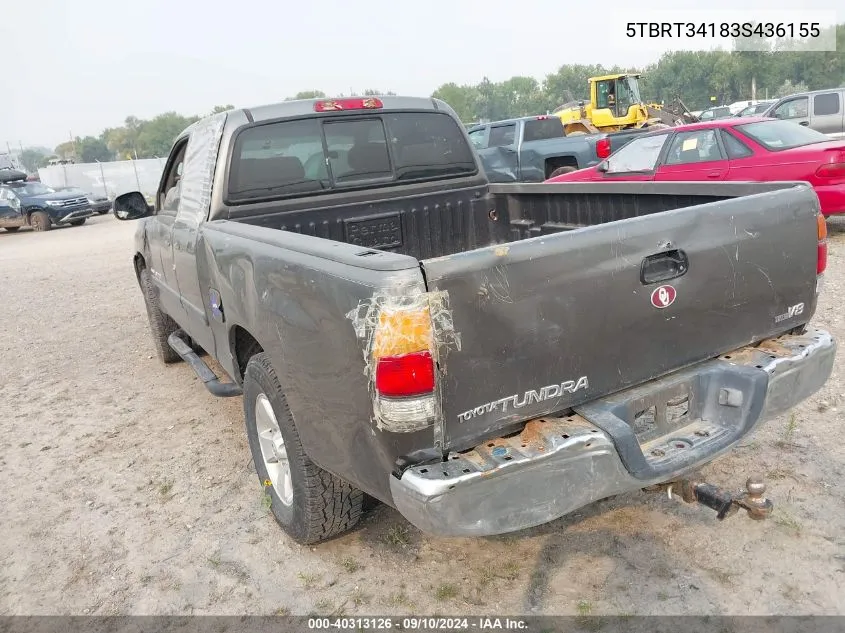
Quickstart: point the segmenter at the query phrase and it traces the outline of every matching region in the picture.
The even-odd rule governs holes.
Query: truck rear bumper
[[[483,536],[513,531],[545,523],[595,501],[657,483],[669,481],[727,451],[763,421],[783,413],[818,390],[831,374],[837,345],[829,333],[815,328],[800,335],[786,335],[744,348],[577,408],[572,415],[531,420],[519,434],[490,440],[468,452],[454,454],[445,462],[410,467],[389,479],[394,505],[408,520],[423,531],[445,536]]]

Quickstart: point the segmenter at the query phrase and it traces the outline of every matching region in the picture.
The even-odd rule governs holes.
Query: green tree
[[[68,141],[57,145],[54,151],[57,157],[64,160],[76,160],[76,154],[75,145],[74,141]]]
[[[163,157],[168,155],[173,142],[178,135],[187,127],[198,120],[196,116],[186,117],[174,112],[168,112],[159,115],[148,121],[139,122],[138,128],[136,149],[139,158]]]
[[[213,108],[210,114],[212,115],[228,111],[229,110],[235,109],[235,105],[228,104],[226,105],[218,105]]]
[[[20,155],[20,160],[24,168],[29,173],[35,173],[39,167],[46,154],[37,148],[28,147],[28,148],[23,149]]]
[[[310,99],[319,98],[324,98],[327,96],[324,92],[317,90],[307,90],[305,91],[301,91],[297,93],[292,97],[286,98],[285,101],[298,100]]]
[[[448,83],[441,86],[435,90],[432,96],[445,102],[454,109],[461,120],[465,123],[471,123],[479,120],[481,116],[478,110],[480,98],[479,92],[477,86],[460,86],[454,83]]]
[[[113,154],[110,150],[105,142],[101,138],[97,138],[90,136],[76,139],[76,154],[80,162],[87,163],[99,161],[108,161],[113,158]]]

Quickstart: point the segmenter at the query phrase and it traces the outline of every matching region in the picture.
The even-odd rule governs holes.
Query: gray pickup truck
[[[815,311],[826,246],[817,198],[805,183],[489,184],[453,109],[437,99],[394,97],[308,100],[230,111],[200,120],[178,137],[169,156],[153,207],[137,191],[119,196],[113,205],[118,220],[139,219],[133,266],[146,303],[154,344],[162,361],[187,360],[212,394],[243,397],[246,430],[257,473],[278,523],[299,543],[316,543],[348,529],[358,521],[365,493],[394,507],[420,529],[442,535],[491,535],[541,524],[610,495],[671,482],[683,497],[716,509],[721,517],[742,507],[759,518],[771,508],[760,483],[752,480],[741,496],[683,476],[735,445],[764,420],[780,414],[819,389],[831,373],[836,345],[828,333],[806,326]],[[202,358],[206,352],[228,376],[216,375]]]
[[[573,133],[567,136],[559,117],[552,115],[540,115],[473,125],[468,128],[469,137],[478,154],[489,182],[496,183],[525,182],[541,182],[560,175],[596,165],[645,129],[628,130],[607,134],[593,134]]]

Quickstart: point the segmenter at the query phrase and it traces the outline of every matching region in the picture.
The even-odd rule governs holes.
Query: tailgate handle
[[[689,264],[687,256],[682,250],[676,249],[648,256],[644,259],[641,266],[641,272],[640,279],[643,284],[650,284],[664,281],[679,277],[685,274],[689,268]]]

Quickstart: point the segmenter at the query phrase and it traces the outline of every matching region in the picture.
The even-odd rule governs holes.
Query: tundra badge
[[[561,383],[545,386],[537,390],[526,391],[521,397],[516,394],[479,406],[458,415],[459,422],[465,422],[473,418],[495,411],[507,412],[510,404],[511,409],[521,408],[528,405],[562,397],[565,393],[572,394],[580,390],[590,388],[587,376],[583,376],[575,380],[568,380]]]

